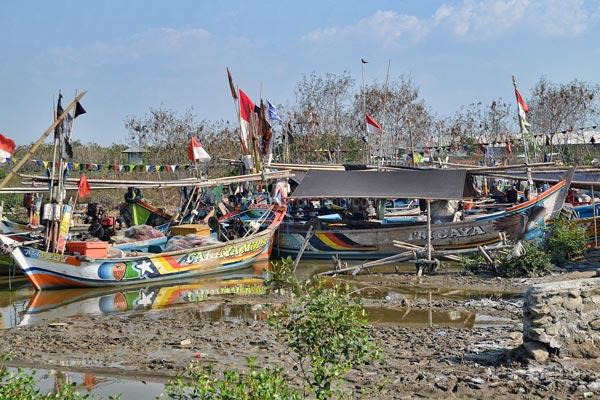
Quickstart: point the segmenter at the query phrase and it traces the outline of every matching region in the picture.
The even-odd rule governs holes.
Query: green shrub
[[[587,242],[585,229],[574,221],[561,217],[555,220],[549,230],[549,233],[545,243],[545,247],[551,258],[552,262],[561,267],[563,266],[573,258],[581,255],[585,252]]]
[[[289,255],[287,258],[283,258],[278,262],[271,262],[271,270],[265,282],[268,292],[279,292],[285,290],[291,290],[294,294],[299,295],[302,293],[302,287],[295,275],[294,266],[294,261]]]
[[[168,398],[178,400],[190,400],[194,399],[201,400],[276,400],[298,400],[302,398],[298,392],[288,386],[282,368],[271,368],[257,369],[255,358],[248,358],[249,372],[245,374],[230,370],[224,372],[222,378],[216,377],[212,367],[195,364],[190,365],[184,375],[165,384],[165,394]]]
[[[334,386],[352,368],[357,367],[379,357],[379,349],[371,339],[365,326],[367,322],[366,313],[359,298],[350,298],[344,289],[337,286],[328,290],[319,285],[300,296],[296,301],[271,314],[268,322],[277,329],[280,335],[294,352],[297,357],[296,361],[302,377],[310,390],[315,394],[317,399],[327,399],[334,395]]]
[[[521,256],[515,257],[508,255],[500,257],[497,271],[500,276],[509,277],[535,277],[547,275],[552,271],[553,266],[549,255],[538,245],[534,243],[527,242],[523,243],[524,252]]]
[[[485,272],[490,272],[490,267],[488,263],[485,259],[479,252],[473,255],[461,256],[458,262],[458,266],[461,271],[468,274],[477,274]]]

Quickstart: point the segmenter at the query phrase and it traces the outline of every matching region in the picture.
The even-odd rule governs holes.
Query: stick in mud
[[[294,274],[296,271],[297,267],[308,244],[313,235],[313,231],[314,227],[311,225],[305,237],[304,243],[303,244],[298,254],[294,263],[293,270]]]

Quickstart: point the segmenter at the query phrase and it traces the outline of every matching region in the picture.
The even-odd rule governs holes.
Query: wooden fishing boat
[[[426,247],[428,242],[428,230],[426,222],[420,222],[396,225],[371,223],[348,225],[341,223],[329,224],[319,220],[299,221],[286,219],[281,225],[276,238],[276,250],[280,256],[296,256],[304,245],[309,227],[313,225],[313,234],[308,240],[303,254],[303,258],[322,259],[330,259],[335,255],[342,259],[378,259],[399,253],[394,244],[394,240]],[[494,244],[501,241],[501,234],[505,234],[509,240],[531,240],[542,237],[546,222],[557,216],[562,209],[571,178],[567,177],[533,199],[498,212],[469,217],[463,221],[435,223],[431,224],[431,245],[437,250],[452,250]],[[375,188],[369,188],[370,193],[376,192]]]
[[[254,232],[238,239],[224,241],[188,249],[166,252],[154,240],[152,245],[138,245],[135,249],[129,248],[127,254],[137,254],[123,257],[101,258],[95,259],[75,254],[61,254],[46,252],[35,247],[23,246],[6,235],[0,235],[0,241],[30,280],[38,290],[73,287],[95,287],[129,285],[147,281],[158,281],[187,278],[194,276],[227,272],[244,268],[258,260],[270,258],[274,235],[286,212],[286,206],[275,206],[264,210],[262,217],[255,226]]]

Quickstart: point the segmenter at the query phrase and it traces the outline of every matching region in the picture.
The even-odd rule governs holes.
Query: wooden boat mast
[[[83,91],[75,97],[75,99],[64,109],[63,113],[59,116],[33,145],[31,149],[18,161],[12,169],[0,183],[0,189],[5,188],[8,183],[26,163],[30,160],[33,155],[45,141],[51,132],[61,123],[62,123],[68,114],[87,92]]]

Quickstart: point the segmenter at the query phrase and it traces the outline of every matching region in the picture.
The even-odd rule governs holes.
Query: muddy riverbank
[[[573,279],[594,274],[590,272],[575,272],[534,279],[489,279],[452,273],[418,278],[411,275],[386,274],[343,278],[363,297],[371,322],[369,329],[384,351],[384,359],[349,374],[349,386],[364,396],[383,399],[412,397],[507,398],[522,396],[535,397],[577,398],[600,395],[600,367],[595,362],[579,363],[572,360],[556,360],[544,365],[511,361],[511,349],[518,347],[521,340],[522,294],[529,285],[541,281]],[[229,285],[209,290],[191,286],[194,291],[181,296],[182,285],[158,290],[146,288],[87,296],[80,291],[68,296],[63,292],[36,299],[34,312],[24,315],[20,325],[0,332],[0,352],[12,352],[12,365],[102,374],[162,382],[183,371],[190,362],[195,361],[214,364],[217,369],[245,367],[247,356],[257,356],[260,365],[282,366],[298,385],[289,349],[282,345],[266,322],[269,304],[285,302],[285,297],[262,294],[260,286],[252,286],[244,281],[242,290]],[[189,301],[158,304],[158,299],[175,293]],[[370,392],[380,384],[383,391]]]

